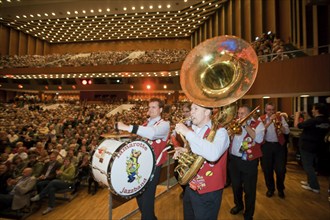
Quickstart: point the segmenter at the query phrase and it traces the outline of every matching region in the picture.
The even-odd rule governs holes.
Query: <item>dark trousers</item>
[[[184,219],[187,220],[215,220],[218,218],[218,214],[220,209],[222,198],[223,189],[203,194],[199,194],[198,192],[193,190],[188,186],[187,186],[185,190],[185,193],[183,199],[184,215]]]
[[[276,186],[278,191],[283,191],[285,188],[284,183],[285,179],[286,167],[286,147],[285,145],[281,145],[277,142],[265,142],[262,146],[262,153],[263,155],[261,160],[261,164],[263,171],[266,184],[268,190],[274,192],[275,190],[274,172],[275,170],[276,178]]]
[[[159,181],[161,169],[161,166],[156,166],[153,179],[146,185],[146,189],[145,190],[142,194],[137,196],[136,198],[139,208],[141,212],[141,219],[144,220],[153,220],[158,218],[155,215],[154,208],[155,198],[156,188]]]
[[[38,180],[36,185],[37,189],[38,194],[39,193],[52,181],[48,179],[44,179],[46,180]]]
[[[53,179],[55,180],[50,181],[48,185],[41,191],[39,195],[41,199],[46,197],[48,194],[48,206],[52,208],[56,207],[55,206],[55,193],[60,190],[69,189],[72,185],[72,183],[65,182],[61,180],[57,179]]]
[[[0,194],[0,211],[7,210],[5,209],[11,208],[13,199],[13,195],[9,194]]]
[[[305,171],[307,175],[308,181],[308,183],[311,188],[319,190],[320,188],[320,186],[317,177],[314,167],[315,162],[317,155],[317,153],[312,153],[304,150],[300,148],[301,157],[303,168]]]
[[[235,205],[239,207],[244,207],[243,202],[243,193],[244,191],[245,208],[244,219],[252,219],[254,214],[255,208],[256,194],[256,190],[258,174],[258,159],[250,161],[246,160],[243,160],[239,157],[234,156],[230,154],[230,159],[229,168],[231,179]]]

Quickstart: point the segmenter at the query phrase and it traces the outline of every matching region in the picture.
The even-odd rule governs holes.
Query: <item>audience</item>
[[[158,50],[136,51],[103,51],[87,53],[73,54],[65,54],[35,55],[25,55],[19,56],[15,55],[11,56],[9,55],[0,57],[0,68],[19,68],[42,67],[72,67],[91,66],[114,65],[150,64],[168,64],[185,61],[184,60],[189,51],[182,49],[156,49]],[[271,32],[268,33],[256,38],[251,44],[259,57],[259,62],[269,62],[277,60],[281,60],[289,58],[285,53],[284,42],[280,39],[276,38],[275,34]]]

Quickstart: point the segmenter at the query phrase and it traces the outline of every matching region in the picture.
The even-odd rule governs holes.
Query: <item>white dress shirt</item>
[[[137,135],[142,136],[140,137],[146,138],[150,140],[154,140],[161,139],[164,141],[166,141],[168,137],[170,130],[170,125],[169,121],[163,121],[159,115],[158,117],[151,119],[149,117],[147,126],[139,126],[137,133]],[[130,127],[131,133],[133,129],[133,127],[131,124]]]
[[[234,135],[234,137],[232,141],[231,154],[235,156],[240,157],[242,156],[242,153],[240,151],[242,144],[247,133],[246,128],[242,128],[242,134],[238,135]],[[260,144],[262,143],[264,137],[264,133],[265,129],[264,125],[261,121],[255,129],[255,138],[253,141]],[[250,124],[249,122],[248,124]]]
[[[276,133],[274,123],[271,123],[267,128],[265,135],[265,141],[272,142],[278,142],[278,138]],[[289,134],[290,130],[288,125],[285,119],[281,116],[281,121],[282,125],[284,128],[284,134]],[[265,124],[269,123],[270,119],[268,116],[269,115],[266,115]],[[260,117],[259,120],[261,121]]]
[[[193,153],[194,153],[201,156],[207,160],[211,162],[217,161],[228,148],[229,146],[229,137],[227,132],[225,128],[221,128],[217,130],[216,134],[213,141],[211,142],[206,139],[206,137],[204,140],[204,135],[208,128],[210,128],[211,130],[212,124],[210,120],[207,124],[200,128],[194,125],[192,125],[192,127],[193,131],[188,132],[186,136],[186,138],[189,143],[191,149]]]

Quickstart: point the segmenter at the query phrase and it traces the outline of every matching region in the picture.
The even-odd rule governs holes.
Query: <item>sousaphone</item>
[[[243,40],[235,36],[224,35],[209,39],[201,43],[191,50],[184,61],[181,69],[180,78],[180,83],[183,91],[189,100],[201,106],[208,107],[219,108],[212,121],[213,126],[207,139],[212,142],[219,125],[224,126],[232,120],[236,113],[236,106],[234,103],[243,96],[251,87],[257,75],[258,67],[258,58],[254,50],[250,44]],[[204,162],[204,158],[195,154],[186,146],[188,152],[181,155],[178,161],[179,165],[174,170],[179,174],[178,182],[183,185],[187,184],[197,173]]]

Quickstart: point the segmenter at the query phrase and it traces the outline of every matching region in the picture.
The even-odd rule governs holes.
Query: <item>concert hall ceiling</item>
[[[42,0],[0,0],[0,22],[6,25],[23,32],[51,43],[83,42],[113,40],[138,39],[177,38],[189,37],[201,25],[227,0],[148,0]]]

